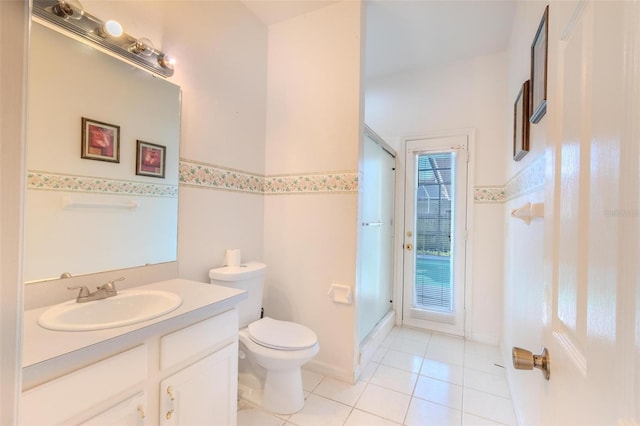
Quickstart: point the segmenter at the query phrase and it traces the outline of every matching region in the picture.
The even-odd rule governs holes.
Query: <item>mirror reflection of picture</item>
[[[165,178],[165,173],[166,146],[164,146],[137,140],[136,174],[138,175]]]
[[[82,117],[82,149],[81,158],[113,162],[119,163],[119,126],[114,125]]]
[[[513,159],[516,161],[520,161],[529,151],[529,105],[530,80],[527,80],[522,86],[518,94],[514,103],[514,129],[513,152]]]

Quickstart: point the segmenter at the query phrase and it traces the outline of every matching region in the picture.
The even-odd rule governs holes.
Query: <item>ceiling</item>
[[[501,51],[507,48],[517,0],[367,0],[366,77],[372,79],[392,74],[429,68],[451,62]],[[246,4],[267,26],[333,4],[336,0],[243,0]]]

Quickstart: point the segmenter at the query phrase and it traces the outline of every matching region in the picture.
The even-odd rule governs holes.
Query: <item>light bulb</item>
[[[153,43],[149,39],[145,38],[140,38],[128,48],[132,53],[148,57],[152,55],[154,51]]]
[[[105,33],[113,37],[120,37],[123,33],[123,28],[121,24],[114,20],[110,20],[106,21],[103,27]]]
[[[84,14],[84,10],[82,4],[77,0],[59,0],[57,4],[52,7],[52,12],[58,16],[62,18],[67,19],[67,18],[77,20],[81,19]]]
[[[158,57],[158,62],[161,67],[169,69],[173,69],[177,61],[173,58],[165,55],[162,55]]]

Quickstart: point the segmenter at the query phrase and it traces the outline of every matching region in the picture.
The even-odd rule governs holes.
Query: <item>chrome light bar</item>
[[[173,76],[174,70],[174,61],[166,54],[154,48],[149,40],[143,38],[139,39],[123,32],[119,35],[114,35],[109,26],[113,21],[104,22],[98,18],[84,11],[77,0],[33,0],[33,14],[38,17],[50,23],[65,29],[75,34],[152,72],[167,77]]]

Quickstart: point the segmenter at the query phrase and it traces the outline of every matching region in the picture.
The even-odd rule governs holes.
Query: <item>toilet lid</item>
[[[313,331],[303,325],[291,322],[277,320],[266,317],[251,323],[248,327],[248,333],[251,340],[263,346],[283,350],[296,350],[305,349],[311,347],[317,343],[317,336]]]

